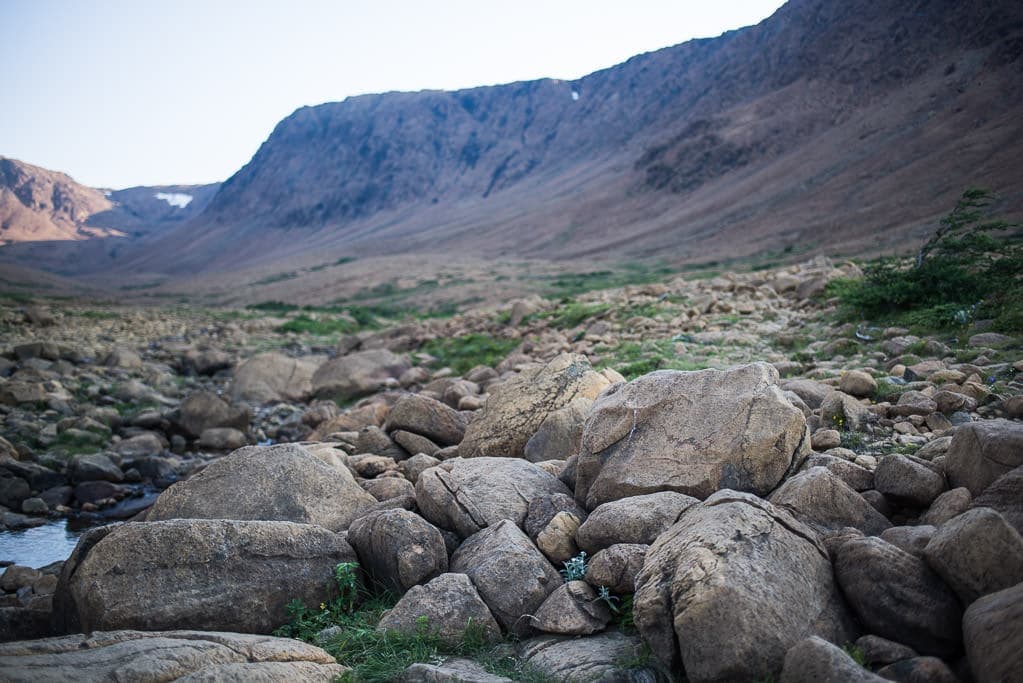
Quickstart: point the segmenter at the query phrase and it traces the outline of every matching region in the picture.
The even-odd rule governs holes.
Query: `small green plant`
[[[319,605],[318,609],[308,607],[297,597],[285,606],[290,618],[289,622],[275,631],[273,635],[310,640],[322,630],[342,619],[353,610],[358,599],[358,563],[340,563],[333,569],[333,577],[338,593],[337,597]]]
[[[568,560],[563,563],[563,569],[559,570],[565,582],[585,579],[587,568],[586,559],[587,555],[585,551],[581,551],[578,555]]]
[[[866,657],[863,649],[853,644],[847,644],[843,646],[843,651],[860,666],[866,668]]]

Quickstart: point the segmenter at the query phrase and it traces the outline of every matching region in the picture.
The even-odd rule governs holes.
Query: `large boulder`
[[[441,446],[457,445],[463,439],[467,421],[462,414],[443,403],[428,397],[415,394],[406,394],[399,399],[392,408],[388,416],[387,431],[404,430],[422,436]]]
[[[448,566],[448,556],[443,536],[439,530],[417,514],[398,508],[369,513],[354,521],[350,527],[347,539],[356,550],[362,567],[376,580],[399,594],[403,594],[411,587],[424,582],[446,571]]]
[[[357,561],[355,552],[342,536],[318,526],[278,522],[182,519],[158,522],[137,522],[99,529],[90,537],[84,537],[63,570],[58,588],[59,619],[66,627],[78,624],[86,631],[124,629],[156,630],[186,628],[267,634],[289,620],[286,605],[295,598],[310,606],[331,600],[333,588],[332,573],[337,563]]]
[[[313,362],[292,358],[278,352],[268,352],[256,355],[244,361],[235,369],[230,389],[232,401],[249,401],[263,403],[278,401],[307,401],[312,393],[312,378],[317,366]]]
[[[484,640],[495,640],[500,638],[500,628],[489,608],[485,604],[468,576],[458,573],[443,573],[424,585],[414,586],[407,591],[393,608],[384,614],[378,625],[379,630],[415,634],[421,629],[423,617],[429,631],[449,643],[456,644],[462,642],[468,632],[475,630]]]
[[[524,457],[531,462],[540,462],[548,460],[565,460],[578,452],[581,441],[583,425],[593,405],[593,399],[580,397],[561,408],[548,414],[535,433],[525,445]]]
[[[1023,582],[1013,587],[985,596],[968,607],[963,618],[963,632],[965,648],[971,671],[976,681],[1016,681],[1023,670]]]
[[[889,499],[905,505],[920,507],[929,506],[945,489],[945,479],[939,468],[926,461],[899,454],[893,454],[881,458],[875,470],[875,488]]]
[[[877,537],[850,539],[838,547],[835,558],[835,576],[851,607],[869,632],[906,644],[920,653],[947,657],[959,650],[961,608],[955,595],[927,565],[923,560]]]
[[[251,681],[288,681],[292,683],[329,683],[348,671],[322,649],[295,639],[234,633],[187,630],[154,632],[116,630],[85,635],[79,634],[47,639],[0,644],[0,679],[14,683],[40,683],[44,681],[74,681],[78,683],[106,683],[110,681],[162,681],[240,683]]]
[[[579,548],[592,554],[616,544],[650,544],[662,533],[672,526],[687,509],[700,501],[690,496],[669,491],[635,496],[605,503],[594,509],[578,529],[575,540]]]
[[[312,377],[312,391],[317,398],[332,399],[344,402],[376,392],[392,382],[397,385],[397,378],[412,366],[406,357],[397,355],[385,349],[373,349],[354,353],[330,360],[319,367]]]
[[[531,501],[542,496],[559,493],[569,495],[570,491],[562,482],[538,466],[521,459],[483,457],[468,459],[456,458],[426,470],[419,475],[416,484],[416,499],[422,515],[436,526],[456,532],[464,538],[502,520],[509,520],[522,527]]]
[[[506,631],[519,635],[529,632],[529,619],[552,592],[563,583],[559,573],[515,524],[508,520],[502,520],[466,539],[451,558],[450,571],[467,574],[498,622]]]
[[[952,487],[967,487],[973,496],[977,497],[998,478],[1023,464],[1023,424],[1002,419],[994,419],[964,424],[956,429],[944,462],[944,467]]]
[[[796,518],[823,533],[839,531],[847,527],[853,527],[868,535],[877,535],[891,526],[890,522],[858,493],[825,467],[813,467],[787,480],[769,498],[770,502],[791,512]]]
[[[484,406],[467,427],[464,438],[459,447],[461,457],[479,457],[484,456],[522,458],[528,441],[540,428],[549,415],[579,398],[593,399],[611,383],[605,376],[594,371],[585,357],[573,354],[563,354],[543,365],[530,366],[512,378],[494,387]]]
[[[177,421],[180,428],[191,438],[199,438],[205,429],[230,427],[243,431],[248,427],[251,416],[248,408],[244,406],[232,406],[214,393],[206,391],[190,394],[181,404],[179,408]]]
[[[996,511],[986,508],[976,508],[954,518],[941,527],[925,547],[924,556],[928,563],[958,595],[965,606],[983,596],[1023,582],[1023,537]]]
[[[725,487],[766,496],[789,473],[796,470],[811,448],[804,415],[783,396],[776,384],[779,375],[774,367],[761,362],[724,371],[704,370],[694,372],[658,371],[610,388],[599,397],[585,425],[576,477],[576,498],[590,509],[612,500],[661,491],[675,491],[702,499]]]
[[[277,520],[320,525],[334,531],[346,530],[352,522],[378,501],[355,482],[353,475],[344,467],[332,467],[300,445],[284,444],[268,447],[245,447],[212,462],[203,470],[184,481],[176,483],[161,494],[150,510],[147,519],[151,521],[185,518],[252,520]]]
[[[998,511],[1019,533],[1023,535],[1023,489],[1023,466],[1020,466],[1001,476],[986,488],[982,494],[972,501],[972,507],[986,507]]]
[[[833,642],[846,642],[853,633],[833,576],[829,554],[814,532],[780,509],[750,494],[725,490],[688,509],[677,523],[653,542],[637,580],[633,614],[638,629],[659,660],[673,671],[684,672],[688,681],[751,680],[779,674],[789,647],[814,634]]]

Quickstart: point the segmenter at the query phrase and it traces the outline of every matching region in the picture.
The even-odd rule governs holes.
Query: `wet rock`
[[[722,488],[736,488],[766,496],[810,451],[804,415],[787,401],[776,386],[777,372],[771,365],[761,363],[734,368],[728,371],[704,370],[693,372],[657,371],[625,384],[615,385],[600,395],[585,425],[576,475],[576,499],[591,509],[609,501],[661,491],[672,491],[703,498]]]

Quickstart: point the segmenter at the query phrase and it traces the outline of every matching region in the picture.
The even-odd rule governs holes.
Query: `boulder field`
[[[328,654],[341,627],[331,625],[307,642],[271,635],[293,617],[292,601],[324,606],[338,599],[337,566],[354,567],[359,590],[388,590],[395,599],[374,627],[415,636],[425,629],[449,645],[473,638],[496,644],[525,671],[557,681],[1012,681],[1023,672],[1023,427],[1007,389],[985,380],[1013,363],[960,361],[936,346],[922,359],[928,340],[906,341],[902,330],[880,333],[881,356],[842,370],[826,364],[796,374],[787,360],[741,362],[697,370],[660,369],[626,378],[563,343],[522,345],[499,362],[461,372],[430,369],[402,352],[408,338],[384,350],[367,335],[317,362],[267,351],[237,363],[227,400],[210,385],[140,417],[127,433],[100,409],[70,418],[63,429],[98,435],[114,448],[72,456],[63,469],[2,439],[0,491],[8,523],[34,515],[25,502],[67,487],[68,501],[109,494],[138,481],[162,480],[154,504],[83,534],[68,560],[42,568],[9,565],[0,579],[0,680],[84,680],[335,680],[348,670]],[[463,656],[413,663],[402,674],[405,681],[507,681],[482,662]],[[189,447],[178,457],[127,448],[136,438],[167,442],[170,435]],[[236,430],[246,445],[221,452],[202,451],[212,429]],[[106,357],[129,376],[150,361],[127,351]],[[273,406],[308,400],[287,419],[269,419]],[[222,358],[192,353],[190,367],[217,367]],[[258,431],[272,428],[279,444],[249,445]],[[29,359],[62,354],[41,347],[20,352]]]

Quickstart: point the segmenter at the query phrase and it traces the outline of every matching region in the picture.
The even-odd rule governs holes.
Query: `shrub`
[[[995,318],[997,328],[1008,331],[1023,329],[1023,302],[1018,295],[1023,279],[1023,238],[1016,224],[985,217],[993,198],[989,191],[971,188],[965,192],[949,215],[942,219],[938,228],[912,260],[892,257],[879,259],[867,265],[863,280],[834,283],[828,293],[839,298],[849,314],[874,319],[888,319],[918,327],[936,329],[963,327],[977,317]]]

